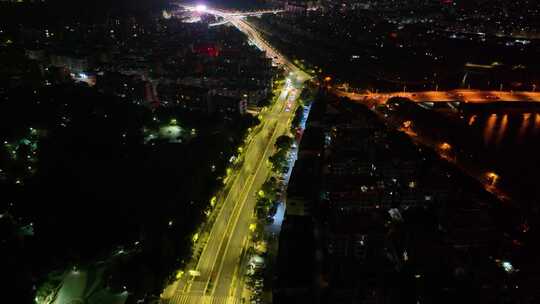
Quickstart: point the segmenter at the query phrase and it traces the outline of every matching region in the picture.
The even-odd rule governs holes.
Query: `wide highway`
[[[201,255],[190,273],[186,269],[186,275],[175,284],[172,291],[164,292],[162,296],[163,302],[173,304],[191,303],[195,304],[202,303],[208,304],[227,303],[233,304],[242,302],[243,281],[240,266],[242,253],[246,247],[248,238],[250,232],[249,227],[254,221],[254,209],[256,201],[256,193],[260,188],[270,172],[270,167],[267,161],[274,151],[274,145],[276,138],[289,132],[290,123],[294,115],[295,103],[302,89],[302,83],[309,77],[268,44],[254,28],[237,13],[230,13],[204,8],[204,12],[220,16],[227,20],[248,36],[248,38],[278,64],[282,65],[289,74],[290,81],[284,86],[277,101],[265,111],[261,113],[261,125],[254,130],[250,140],[243,148],[243,154],[244,160],[241,166],[225,188],[230,190],[217,199],[221,205],[202,251]],[[195,11],[202,8],[190,7]]]

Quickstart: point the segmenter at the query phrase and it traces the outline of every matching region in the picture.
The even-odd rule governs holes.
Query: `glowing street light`
[[[412,121],[408,120],[403,122],[403,126],[406,130],[407,129],[411,128],[412,124]]]
[[[207,6],[203,4],[198,4],[197,6],[196,4],[195,10],[198,12],[205,12],[207,10]]]
[[[184,273],[185,272],[181,270],[179,271],[178,271],[176,275],[176,279],[178,279],[182,278],[182,277]]]
[[[443,143],[439,146],[442,151],[448,151],[452,148],[451,145],[445,142]]]
[[[488,172],[486,175],[491,186],[495,186],[496,183],[499,178],[499,177],[496,173],[492,172]]]
[[[254,232],[256,230],[257,224],[255,223],[251,223],[249,226],[249,230],[252,232]]]

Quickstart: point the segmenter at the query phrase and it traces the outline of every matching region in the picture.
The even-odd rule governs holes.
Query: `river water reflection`
[[[532,198],[540,198],[540,143],[540,112],[533,112],[525,110],[513,110],[492,112],[488,110],[465,114],[460,117],[466,125],[472,136],[483,141],[478,145],[462,148],[471,150],[478,156],[478,161],[487,163],[506,180],[506,184],[511,185],[513,189]]]

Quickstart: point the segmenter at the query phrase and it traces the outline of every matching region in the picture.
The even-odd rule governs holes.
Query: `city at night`
[[[534,0],[0,0],[0,267],[4,283],[0,303],[13,304],[533,304],[540,301],[540,1]]]

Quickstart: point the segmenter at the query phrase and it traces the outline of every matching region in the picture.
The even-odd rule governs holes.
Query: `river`
[[[474,146],[464,147],[477,155],[478,160],[487,164],[499,175],[502,182],[523,199],[540,199],[540,179],[538,175],[540,171],[540,112],[535,112],[525,109],[517,109],[491,111],[490,107],[459,116],[470,132],[470,135],[482,141]]]

